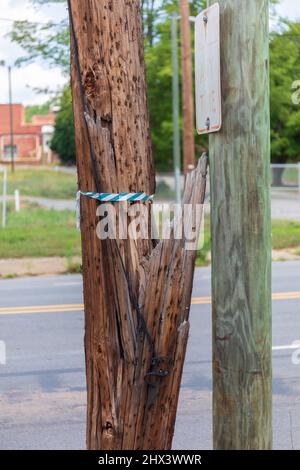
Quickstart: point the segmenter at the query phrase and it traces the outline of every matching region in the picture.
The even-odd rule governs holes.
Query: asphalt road
[[[61,276],[7,280],[0,281],[0,340],[6,343],[6,365],[0,365],[0,449],[79,449],[85,447],[85,387],[83,342],[82,285],[80,276]],[[293,365],[291,344],[300,338],[300,262],[295,262],[273,263],[273,290],[275,294],[273,304],[274,432],[274,449],[300,449],[300,365]],[[197,269],[193,294],[194,304],[191,309],[191,331],[181,390],[174,444],[175,449],[210,449],[212,444],[211,407],[211,309],[208,297],[210,293],[210,268]]]

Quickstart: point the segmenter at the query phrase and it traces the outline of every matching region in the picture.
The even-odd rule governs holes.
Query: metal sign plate
[[[219,4],[216,3],[199,14],[196,19],[195,32],[195,57],[196,83],[196,114],[197,130],[199,134],[205,134],[220,131],[222,123],[221,100],[221,81],[220,58],[220,13]]]

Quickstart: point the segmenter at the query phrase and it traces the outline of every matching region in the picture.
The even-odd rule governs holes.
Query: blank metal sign
[[[219,131],[222,123],[221,102],[221,84],[220,61],[220,13],[219,4],[216,3],[199,14],[196,19],[195,36],[195,59],[196,81],[196,112],[197,130],[199,134],[205,134]]]

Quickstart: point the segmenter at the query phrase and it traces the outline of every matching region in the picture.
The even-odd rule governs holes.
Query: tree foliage
[[[169,170],[173,168],[172,157],[173,126],[172,121],[172,54],[171,31],[171,22],[170,18],[172,11],[178,11],[178,1],[170,0],[166,0],[161,3],[161,8],[158,15],[159,20],[154,23],[155,39],[152,43],[148,41],[146,34],[145,49],[146,69],[147,77],[150,114],[153,144],[155,161],[157,169],[162,170]],[[205,6],[206,1],[201,0],[191,2],[190,9],[191,16],[197,15]],[[207,139],[200,138],[195,134],[197,155],[200,156],[201,152],[207,148]],[[180,59],[180,41],[178,38],[178,50]],[[182,127],[182,120],[179,125]]]
[[[75,160],[75,146],[74,125],[72,103],[71,95],[71,91],[70,87],[66,87],[61,97],[60,102],[60,110],[57,116],[55,126],[55,132],[51,144],[51,149],[55,151],[59,155],[62,162],[67,165],[74,164]]]
[[[179,0],[141,0],[145,38],[145,53],[152,136],[156,165],[159,170],[168,170],[172,168],[172,89],[171,28],[170,15],[172,11],[179,11]],[[293,104],[291,99],[293,82],[300,79],[300,23],[293,23],[281,20],[275,32],[270,34],[271,96],[271,116],[272,162],[283,162],[299,160],[300,152],[300,105]],[[15,22],[11,35],[12,40],[20,44],[27,54],[17,62],[21,64],[39,59],[51,66],[59,66],[65,74],[69,75],[69,37],[68,22],[65,20],[57,23],[51,22],[42,25],[28,22]],[[65,90],[61,99],[61,110],[58,114],[55,135],[53,144],[63,160],[68,161],[73,157],[70,153],[75,147],[71,140],[74,136],[71,98],[70,90]],[[206,5],[206,0],[195,0],[190,2],[191,15],[196,16]],[[198,156],[207,148],[207,139],[195,135],[196,152]],[[54,3],[66,4],[66,0],[31,0],[35,4]],[[274,6],[278,0],[271,0],[271,14],[274,20],[276,13]],[[180,54],[180,42],[178,38],[178,49]],[[62,139],[61,145],[58,140]]]
[[[300,159],[300,104],[294,104],[292,98],[293,91],[292,86],[295,81],[300,80],[300,23],[284,22],[281,31],[272,33],[270,45],[270,77],[271,99],[271,137],[272,161],[283,163],[290,161],[296,161]]]
[[[178,0],[141,0],[145,35],[145,55],[147,74],[149,103],[154,155],[158,169],[168,170],[172,168],[172,75],[171,52],[171,28],[170,15],[174,10],[179,12],[179,5]],[[17,61],[19,65],[38,60],[45,61],[50,67],[59,66],[66,75],[69,73],[69,33],[67,21],[62,21],[58,23],[49,22],[45,24],[40,24],[28,22],[15,22],[11,34],[11,39],[21,45],[26,54]],[[62,155],[64,144],[58,145],[59,139],[69,139],[67,134],[71,124],[63,119],[71,118],[71,92],[65,91],[62,96],[61,110],[58,114],[53,146],[65,162],[69,157],[69,149],[75,147],[68,145],[68,156]],[[196,0],[191,3],[191,15],[195,15],[205,7],[205,0]],[[66,3],[66,0],[53,0],[49,2],[45,0],[32,0],[35,4],[54,3]],[[205,147],[198,143],[199,153]],[[180,54],[180,44],[178,40],[178,49]],[[61,131],[65,124],[65,132]]]
[[[10,34],[11,40],[21,45],[26,52],[26,55],[21,57],[16,61],[16,65],[22,65],[34,62],[38,60],[46,61],[48,66],[53,67],[59,67],[66,75],[69,70],[69,57],[70,43],[68,31],[68,24],[66,20],[56,23],[50,21],[44,24],[27,21],[15,21]]]
[[[48,101],[43,104],[39,105],[32,105],[26,106],[25,111],[25,119],[26,123],[31,123],[32,121],[32,116],[35,115],[46,115],[49,113],[52,103],[51,101]]]

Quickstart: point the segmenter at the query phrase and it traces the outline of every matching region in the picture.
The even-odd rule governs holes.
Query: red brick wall
[[[17,156],[16,160],[23,159],[36,159],[37,141],[40,145],[40,139],[35,135],[14,135],[14,145],[17,146]],[[8,135],[0,137],[0,144],[3,150],[6,145],[10,146],[10,137],[11,136]]]
[[[30,124],[25,123],[25,110],[23,104],[13,104],[13,123],[14,143],[17,147],[17,160],[27,160],[38,159],[39,155],[36,154],[36,137],[38,137],[38,144],[42,146],[42,126],[46,124],[53,124],[54,120],[54,115],[52,114],[45,116],[34,116],[34,122]],[[4,161],[2,153],[5,145],[10,145],[10,110],[8,104],[0,104],[0,160]]]
[[[10,132],[10,121],[9,104],[0,104],[0,134],[6,134]],[[17,133],[21,131],[22,125],[24,122],[24,109],[23,105],[19,104],[13,104],[13,125],[14,133]]]

